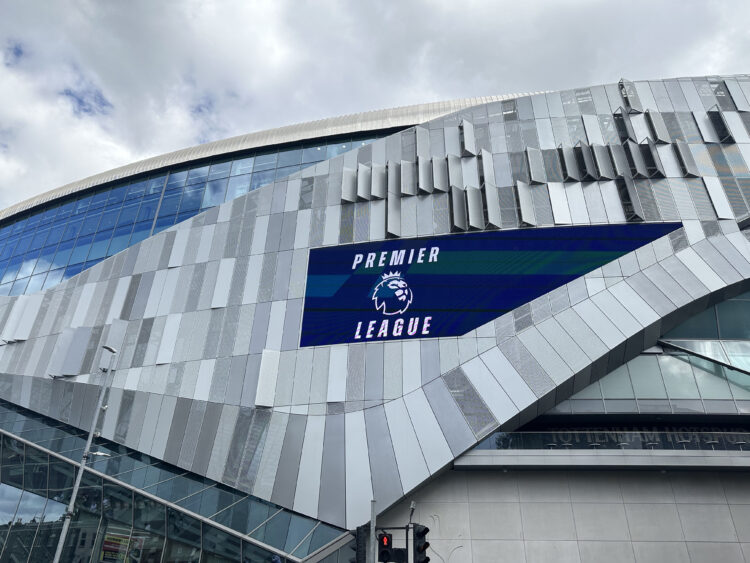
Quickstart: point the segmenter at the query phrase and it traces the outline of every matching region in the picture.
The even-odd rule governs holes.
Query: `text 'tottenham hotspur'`
[[[407,318],[382,318],[357,322],[354,334],[354,340],[361,340],[380,339],[405,336],[430,336],[430,330],[431,316],[414,316]],[[356,270],[358,266],[364,269],[402,266],[414,263],[438,262],[439,247],[433,246],[406,250],[407,249],[398,250],[355,254],[352,263],[352,270]]]

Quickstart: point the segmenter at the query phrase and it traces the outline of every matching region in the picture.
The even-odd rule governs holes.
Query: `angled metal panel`
[[[655,142],[662,143],[671,143],[671,137],[668,130],[661,113],[650,109],[647,109],[645,113],[651,132],[651,137]]]
[[[712,202],[714,208],[719,219],[735,219],[734,214],[725,192],[718,178],[709,176],[705,176],[703,179]]]
[[[434,192],[433,173],[433,165],[431,159],[428,157],[418,157],[418,189],[420,193],[428,194]]]
[[[433,169],[432,173],[434,188],[439,191],[446,192],[450,189],[448,162],[446,157],[433,157],[432,164]]]
[[[373,164],[371,170],[371,190],[370,192],[372,199],[385,199],[387,195],[387,190],[388,188],[386,166],[383,164]]]
[[[516,189],[522,222],[526,224],[535,226],[537,223],[531,190],[532,189],[528,184],[519,181],[516,185]]]
[[[572,222],[570,210],[568,206],[568,202],[565,193],[565,189],[562,183],[551,182],[547,184],[550,198],[555,224],[571,224]]]
[[[464,185],[462,170],[462,166],[460,157],[450,154],[447,156],[448,166],[448,178],[450,187],[462,189]]]
[[[342,173],[341,192],[341,201],[346,202],[353,203],[357,201],[357,174],[356,170],[348,168],[344,168]]]
[[[564,181],[581,181],[583,178],[583,173],[579,168],[574,149],[573,147],[567,147],[563,146],[563,147],[558,148],[559,159],[562,167]]]
[[[372,181],[371,168],[365,164],[359,163],[357,170],[357,199],[367,201],[372,198],[371,192],[372,186]]]
[[[464,119],[460,123],[461,141],[461,156],[476,156],[478,153],[474,127],[472,123]]]
[[[402,196],[412,196],[417,194],[417,185],[418,181],[417,174],[417,167],[416,162],[402,160],[400,164],[401,181],[400,192]]]
[[[451,208],[452,230],[465,231],[469,228],[468,220],[467,199],[466,191],[457,187],[451,187]]]
[[[486,221],[484,215],[484,204],[482,196],[482,190],[468,186],[465,191],[466,197],[466,203],[468,211],[468,226],[473,229],[484,230],[486,226]]]
[[[615,179],[617,175],[616,175],[610,153],[607,147],[603,145],[591,145],[594,159],[599,178],[609,180]]]

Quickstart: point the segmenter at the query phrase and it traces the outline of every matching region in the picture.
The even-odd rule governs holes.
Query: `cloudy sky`
[[[337,115],[452,98],[566,88],[617,81],[621,77],[636,79],[750,72],[747,55],[750,51],[750,2],[632,1],[625,5],[606,1],[407,1],[399,2],[295,1],[87,1],[0,0],[0,208],[83,177],[154,155],[239,134]]]

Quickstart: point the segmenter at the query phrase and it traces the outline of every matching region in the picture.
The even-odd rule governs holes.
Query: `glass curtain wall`
[[[222,158],[196,166],[181,166],[130,182],[104,186],[45,206],[22,217],[7,219],[0,228],[0,295],[19,295],[49,288],[164,229],[206,210],[312,165],[371,142],[390,131],[379,131],[357,136],[349,136],[311,144],[299,144],[271,150],[263,149],[246,152],[235,158]]]

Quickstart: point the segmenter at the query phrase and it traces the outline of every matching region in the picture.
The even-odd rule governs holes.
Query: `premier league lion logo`
[[[412,302],[413,294],[407,283],[402,277],[400,272],[390,272],[383,274],[382,279],[376,286],[373,292],[372,299],[375,303],[376,310],[380,310],[385,315],[393,315],[400,314],[406,311]]]

